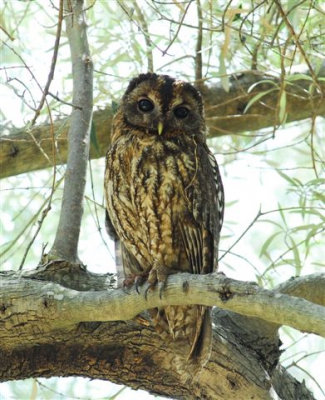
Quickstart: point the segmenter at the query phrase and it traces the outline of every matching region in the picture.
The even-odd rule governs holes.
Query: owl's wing
[[[216,195],[216,216],[212,222],[213,229],[216,230],[215,234],[220,234],[223,222],[224,216],[224,190],[220,173],[218,165],[216,159],[214,155],[206,145],[206,152],[208,156],[209,163],[211,167],[213,172],[214,184],[214,191]],[[218,240],[219,242],[219,235]],[[213,192],[213,187],[212,190]]]
[[[221,226],[223,221],[224,203],[224,195],[222,183],[218,166],[214,156],[205,144],[202,144],[197,147],[196,159],[198,160],[195,178],[185,190],[188,200],[188,216],[182,221],[180,221],[180,229],[186,254],[191,268],[191,273],[198,274],[206,274],[218,269],[218,250]],[[194,360],[193,363],[189,362],[189,369],[192,364],[194,368],[198,359],[200,365],[204,365],[210,357],[212,330],[212,325],[210,311],[209,307],[197,305],[189,307],[182,312],[187,315],[194,311],[196,312],[195,327],[191,341],[191,348],[188,354],[188,360]]]
[[[223,220],[224,204],[224,195],[222,183],[218,166],[214,156],[205,144],[197,147],[197,157],[199,164],[197,167],[196,176],[192,183],[186,190],[186,194],[189,200],[189,217],[180,223],[180,229],[186,253],[192,268],[192,273],[201,274],[211,273],[217,268],[218,262],[218,251],[220,232]]]
[[[105,210],[105,227],[106,231],[109,236],[111,240],[115,241],[118,240],[118,237],[115,229],[112,223],[108,214],[107,210]]]

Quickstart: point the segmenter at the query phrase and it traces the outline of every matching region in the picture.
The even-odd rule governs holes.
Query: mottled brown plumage
[[[168,275],[177,272],[189,272],[195,274],[206,274],[217,270],[218,244],[223,215],[223,188],[217,164],[206,144],[206,128],[201,94],[190,84],[167,76],[147,73],[142,74],[130,82],[113,122],[112,141],[107,157],[105,180],[105,190],[107,209],[107,223],[111,236],[121,241],[122,258],[126,284],[143,283],[149,288],[163,289]],[[188,370],[190,375],[195,374],[209,359],[211,340],[210,308],[194,305],[190,306],[171,306],[149,311],[156,329],[166,340],[173,339],[179,363],[197,366]]]

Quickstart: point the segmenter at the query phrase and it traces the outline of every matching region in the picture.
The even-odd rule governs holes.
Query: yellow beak
[[[164,127],[163,122],[159,121],[158,124],[157,131],[158,129],[158,134],[161,135],[163,131]]]

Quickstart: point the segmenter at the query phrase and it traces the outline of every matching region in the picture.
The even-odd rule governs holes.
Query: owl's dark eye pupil
[[[138,101],[138,107],[140,111],[145,112],[149,112],[153,110],[154,109],[154,105],[150,100],[146,99],[143,99]]]
[[[189,112],[188,108],[184,107],[177,107],[174,111],[174,115],[178,118],[183,119],[187,117],[189,113]]]

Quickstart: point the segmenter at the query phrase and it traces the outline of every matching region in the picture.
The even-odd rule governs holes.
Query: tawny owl
[[[112,141],[106,160],[105,187],[107,210],[107,224],[112,237],[116,233],[121,243],[123,266],[126,284],[145,284],[147,288],[162,290],[170,273],[189,272],[195,274],[208,274],[217,269],[219,235],[223,219],[224,201],[223,188],[216,160],[206,145],[206,127],[202,97],[199,91],[190,84],[167,76],[148,73],[140,75],[131,81],[123,97],[122,102],[113,120]],[[172,338],[171,343],[177,343],[177,347],[187,362],[203,366],[209,359],[212,329],[209,308],[198,305],[188,306],[171,306],[149,311],[156,329],[165,338]]]

